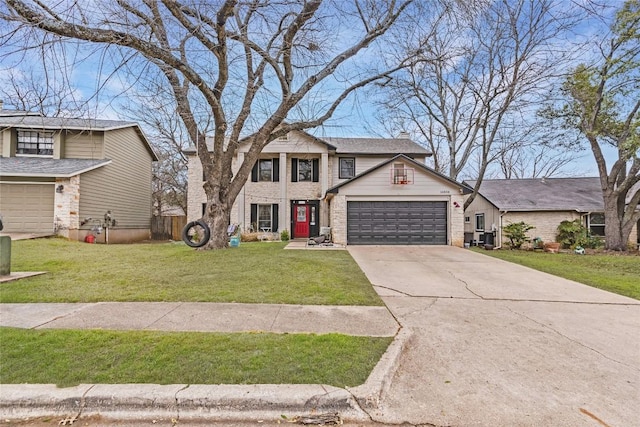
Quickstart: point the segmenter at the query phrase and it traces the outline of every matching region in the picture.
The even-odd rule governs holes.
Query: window
[[[605,218],[604,213],[591,213],[588,218],[589,224],[589,230],[592,235],[597,236],[605,236]]]
[[[279,158],[274,158],[272,159],[259,159],[255,164],[252,170],[251,179],[252,182],[279,182]]]
[[[470,224],[470,216],[465,216],[464,218],[464,222],[468,224],[469,222]]]
[[[479,213],[481,214],[475,214],[475,231],[484,231],[485,229],[485,220],[484,213]]]
[[[312,181],[312,164],[311,160],[299,159],[298,162],[298,182],[307,181]]]
[[[273,165],[271,159],[263,160],[259,160],[259,181],[272,181],[272,167]]]
[[[279,204],[250,204],[250,220],[251,228],[255,231],[267,231],[274,232],[278,231]]]
[[[258,205],[258,229],[263,230],[271,231],[272,227],[272,205]]]
[[[319,159],[307,159],[291,158],[291,182],[300,182],[298,181],[307,182],[319,182]]]
[[[339,179],[347,179],[355,177],[355,158],[339,158]]]
[[[34,131],[18,130],[17,135],[17,154],[45,156],[53,156],[53,151],[54,143],[53,132]]]

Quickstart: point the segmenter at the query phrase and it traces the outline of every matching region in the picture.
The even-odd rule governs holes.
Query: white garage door
[[[10,184],[4,183],[0,185],[0,213],[3,217],[4,232],[47,233],[52,233],[54,226],[54,185],[49,183],[45,184]]]

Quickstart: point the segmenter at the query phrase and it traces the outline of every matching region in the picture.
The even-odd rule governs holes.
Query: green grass
[[[562,253],[556,254],[514,250],[497,250],[493,251],[478,251],[480,253],[512,262],[601,289],[640,300],[640,256],[634,255],[602,254],[595,254],[581,255]]]
[[[0,341],[2,345],[2,362],[0,366],[0,384],[41,383],[69,386],[85,383],[221,384],[326,384],[342,387],[362,384],[393,338],[356,337],[334,334],[322,335],[187,333],[135,331],[33,330],[0,328]]]
[[[381,301],[356,263],[346,251],[283,250],[285,243],[243,243],[237,248],[215,251],[197,251],[181,243],[114,245],[89,244],[54,238],[18,241],[12,242],[12,271],[48,271],[46,275],[0,284],[0,303],[48,302],[151,301],[274,303],[322,305],[383,305]]]

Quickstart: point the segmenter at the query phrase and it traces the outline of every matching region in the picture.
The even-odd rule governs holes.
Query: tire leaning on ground
[[[186,224],[182,231],[182,240],[189,246],[194,248],[198,248],[203,246],[209,241],[210,237],[210,230],[207,224],[203,220],[199,219],[199,220],[192,221]]]

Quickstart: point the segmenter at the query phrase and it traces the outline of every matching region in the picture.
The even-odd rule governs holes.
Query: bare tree
[[[567,175],[565,168],[576,160],[575,153],[550,150],[547,146],[535,144],[520,145],[517,149],[509,149],[499,150],[499,157],[497,161],[500,169],[500,177],[506,179],[514,179],[537,178],[563,176]]]
[[[41,2],[5,0],[7,7],[1,16],[26,28],[33,28],[64,37],[118,47],[141,56],[164,74],[172,90],[176,108],[191,141],[195,144],[205,175],[204,189],[207,196],[207,206],[204,219],[212,230],[212,238],[205,248],[222,248],[226,246],[226,232],[232,206],[261,151],[269,142],[292,131],[316,127],[329,119],[343,100],[359,88],[388,76],[403,64],[380,70],[380,56],[371,55],[367,64],[358,64],[356,60],[366,51],[371,52],[387,31],[403,16],[413,0],[383,0],[374,2],[317,0],[249,1],[228,0],[213,2],[163,0],[155,1],[94,1],[90,7],[81,2],[62,2],[49,6]],[[194,100],[204,100],[213,119],[213,151],[208,150],[205,140],[207,129],[200,128]],[[250,147],[235,175],[231,164],[240,144],[246,144]],[[314,117],[297,117],[297,106],[315,98]]]
[[[6,105],[10,105],[19,110],[39,113],[44,116],[57,117],[80,117],[86,115],[86,105],[78,99],[71,84],[63,74],[48,69],[39,70],[33,67],[22,70],[14,68],[4,71],[0,77],[0,97]]]
[[[137,84],[125,94],[118,107],[119,115],[129,120],[134,120],[142,126],[149,138],[158,157],[158,161],[153,165],[153,202],[155,215],[164,215],[169,208],[180,208],[185,214],[187,210],[187,159],[183,151],[190,145],[190,139],[182,121],[175,113],[177,109],[171,88],[161,79],[165,77],[150,70],[143,78],[136,78]],[[201,128],[207,129],[207,120],[199,124]]]
[[[415,42],[410,39],[404,50],[416,52],[418,61],[404,73],[386,85],[390,92],[386,105],[387,109],[404,118],[433,152],[435,167],[455,179],[475,159],[479,159],[475,192],[467,200],[467,206],[471,203],[491,162],[501,157],[501,150],[514,148],[513,142],[503,138],[529,124],[529,117],[535,117],[535,105],[549,87],[549,83],[567,57],[566,46],[560,46],[562,36],[576,21],[564,3],[551,0],[499,0],[489,4],[477,14],[470,16],[453,9],[444,10],[429,31]]]

